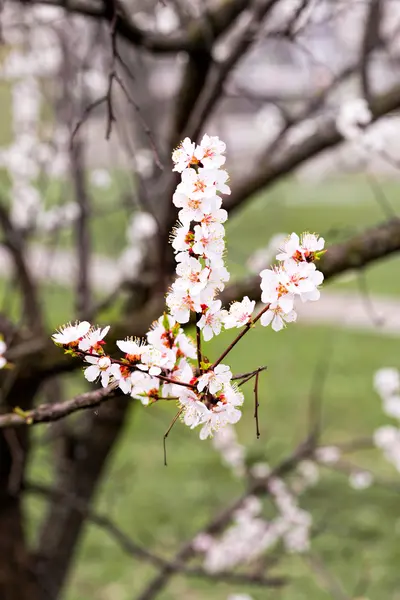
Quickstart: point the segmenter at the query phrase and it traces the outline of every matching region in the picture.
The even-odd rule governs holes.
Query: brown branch
[[[104,95],[89,104],[84,110],[81,117],[76,123],[72,132],[70,139],[70,149],[73,146],[75,137],[78,133],[80,129],[88,119],[92,112],[98,107],[107,101],[107,95]]]
[[[369,0],[369,6],[367,10],[367,14],[361,44],[360,69],[361,85],[363,94],[366,100],[369,102],[371,97],[371,83],[369,74],[370,58],[372,50],[376,48],[380,42],[380,31],[383,9],[382,0]]]
[[[91,244],[90,225],[90,220],[91,216],[90,207],[90,199],[86,185],[84,167],[84,155],[82,143],[78,138],[70,149],[71,171],[71,176],[74,188],[75,199],[79,209],[78,217],[75,222],[76,254],[77,263],[76,292],[76,313],[78,317],[82,319],[91,312],[92,300],[90,277]]]
[[[22,411],[0,415],[0,429],[12,427],[12,428],[46,422],[53,422],[63,418],[73,413],[84,409],[93,408],[116,396],[121,395],[121,392],[113,384],[105,388],[103,388],[82,394],[66,401],[40,405],[32,410]]]
[[[307,160],[312,158],[324,150],[332,147],[342,142],[342,137],[336,129],[335,117],[327,116],[320,124],[317,132],[312,134],[300,143],[289,146],[282,152],[269,156],[269,160],[250,171],[250,175],[237,185],[229,199],[224,205],[229,212],[238,207],[252,195],[266,187],[293,170]],[[400,84],[396,84],[388,91],[377,95],[371,100],[370,107],[374,120],[393,111],[400,107]]]
[[[252,327],[255,323],[256,324],[261,317],[269,308],[270,304],[266,304],[256,316],[245,325],[243,329],[229,345],[225,350],[218,358],[209,368],[208,370],[214,370],[217,365],[221,363],[221,362],[230,352],[243,337]],[[258,371],[255,372],[258,373]]]
[[[267,369],[267,367],[266,366],[262,366],[250,372],[245,373],[237,374],[232,377],[232,381],[235,380],[243,380],[237,385],[241,386],[251,378],[257,374]]]
[[[185,134],[195,140],[197,139],[205,120],[209,117],[217,102],[221,98],[224,85],[228,77],[236,65],[245,55],[248,50],[256,39],[256,35],[261,25],[263,20],[277,2],[277,0],[259,0],[253,3],[251,17],[236,40],[227,58],[218,65],[215,68],[210,75],[210,79],[207,83],[192,112]]]
[[[186,26],[185,30],[166,35],[156,34],[140,28],[133,21],[121,3],[115,2],[117,9],[117,17],[115,26],[117,34],[133,45],[141,47],[155,54],[169,54],[183,51],[190,52],[202,47],[206,47],[208,42],[202,22],[195,18],[191,19]],[[91,18],[110,22],[112,18],[106,5],[101,2],[95,4],[81,0],[32,0],[29,4],[41,4],[60,7],[71,13],[77,13]],[[207,21],[216,39],[227,27],[226,23],[231,21],[244,10],[247,4],[247,0],[226,0],[221,2],[207,13]],[[12,0],[20,4],[25,5],[23,0]]]
[[[322,271],[326,281],[350,270],[363,268],[392,254],[400,251],[400,218],[395,218],[368,229],[361,233],[354,236],[344,243],[331,246],[317,265],[318,269]],[[221,296],[221,301],[226,305],[246,295],[256,300],[260,298],[261,292],[259,275],[253,275],[230,285],[226,287]]]
[[[42,315],[41,307],[35,283],[31,275],[26,257],[26,251],[25,242],[21,232],[12,223],[7,210],[3,204],[5,201],[0,199],[0,226],[3,232],[4,239],[4,243],[10,254],[14,263],[15,271],[18,284],[21,290],[23,312],[31,329],[37,335],[41,333],[43,328]]]

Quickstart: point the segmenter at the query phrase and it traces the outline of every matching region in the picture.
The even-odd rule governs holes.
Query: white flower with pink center
[[[276,256],[276,259],[280,261],[287,261],[292,260],[296,262],[312,262],[316,257],[318,252],[320,252],[324,249],[325,242],[324,238],[320,237],[315,234],[305,233],[300,238],[296,233],[292,233],[285,241],[280,251]]]
[[[178,184],[177,188],[177,192],[194,200],[202,201],[206,198],[210,198],[216,195],[217,190],[214,176],[213,175],[214,171],[209,171],[201,168],[197,170],[190,168],[183,171],[181,183]]]
[[[236,327],[239,328],[248,323],[254,310],[255,305],[255,301],[251,301],[246,295],[241,302],[235,302],[230,306],[229,311],[224,321],[224,325],[226,329],[232,328]]]
[[[194,235],[189,228],[189,224],[185,224],[174,228],[172,235],[172,240],[171,244],[175,251],[176,252],[185,252],[189,250],[193,244],[194,240]]]
[[[76,344],[86,335],[87,335],[91,327],[90,323],[86,321],[81,322],[77,322],[73,325],[69,324],[64,326],[60,328],[58,332],[52,335],[52,339],[54,343],[62,345]]]
[[[136,365],[140,370],[147,371],[151,375],[156,376],[161,374],[162,369],[172,369],[175,363],[176,358],[174,353],[172,350],[166,349],[162,351],[152,346],[148,346],[142,354],[141,359],[141,364]]]
[[[230,404],[235,407],[243,405],[244,399],[244,394],[238,389],[236,385],[229,382],[225,382],[222,391],[218,393],[218,397],[222,402]]]
[[[281,268],[276,268],[274,269],[266,269],[260,272],[261,282],[260,286],[262,291],[261,297],[261,301],[266,304],[273,303],[279,303],[279,305],[286,313],[293,309],[294,297],[293,293],[290,293],[288,287],[288,277],[285,271]]]
[[[190,140],[187,136],[178,147],[173,151],[172,155],[172,159],[175,164],[173,171],[181,172],[188,168],[195,158],[195,151],[196,147],[195,143]],[[195,162],[199,162],[196,159]]]
[[[211,287],[215,291],[221,291],[225,288],[225,283],[230,280],[230,275],[227,269],[223,267],[213,267],[210,272],[208,279],[208,286]]]
[[[185,290],[179,290],[173,287],[170,293],[166,297],[166,303],[170,310],[171,315],[176,319],[176,321],[182,324],[189,322],[190,318],[190,312],[202,312],[200,298],[192,295]]]
[[[230,194],[230,188],[225,184],[228,179],[228,175],[225,171],[217,170],[211,170],[199,168],[197,171],[193,168],[189,168],[182,172],[182,181],[177,187],[177,192],[185,195],[194,200],[201,200],[204,198],[211,198],[215,196],[218,191],[226,194]]]
[[[206,287],[210,271],[208,267],[203,268],[202,264],[194,257],[187,256],[176,266],[176,271],[179,277],[174,284],[174,289],[182,290],[186,290],[195,296],[197,295]]]
[[[235,424],[241,419],[241,411],[230,404],[226,404],[219,402],[208,411],[207,418],[200,432],[200,439],[203,440],[207,439],[208,437],[212,437],[213,433],[218,431],[228,424]]]
[[[86,362],[91,363],[91,366],[87,367],[84,371],[84,376],[89,382],[93,382],[100,378],[102,387],[108,387],[111,378],[118,369],[118,365],[113,365],[109,356],[87,356],[85,359]]]
[[[196,148],[195,153],[196,158],[200,161],[205,168],[212,169],[218,169],[225,163],[226,159],[222,154],[226,149],[226,144],[216,136],[209,136],[205,133],[198,147]]]
[[[173,197],[173,202],[176,207],[181,208],[178,214],[179,220],[184,224],[188,224],[192,221],[199,222],[203,220],[205,214],[209,213],[212,209],[213,204],[212,202],[212,198],[203,197],[199,198],[193,198],[181,193],[176,192]]]
[[[7,347],[3,339],[0,338],[0,369],[4,368],[7,363],[7,361],[4,356],[5,353],[7,349]]]
[[[179,395],[179,401],[184,409],[182,417],[183,422],[192,429],[199,425],[207,419],[209,411],[205,404],[201,402],[197,394],[188,388],[183,388]]]
[[[207,310],[200,319],[197,324],[200,330],[202,330],[204,340],[209,341],[215,335],[219,335],[221,331],[223,322],[225,318],[226,312],[225,310],[221,310],[221,306],[222,304],[220,300],[216,300],[211,302]]]
[[[93,352],[97,351],[102,344],[103,340],[107,334],[110,328],[110,325],[102,329],[99,328],[90,330],[86,336],[79,341],[78,347],[81,351],[86,352]]]
[[[296,312],[292,309],[286,312],[281,305],[280,301],[276,301],[278,302],[271,303],[268,310],[261,316],[260,321],[262,326],[267,326],[271,324],[272,329],[275,331],[279,331],[285,327],[287,322],[292,322],[296,321],[297,317]]]
[[[211,370],[199,377],[197,385],[197,389],[201,392],[207,387],[211,394],[215,394],[219,391],[223,389],[224,385],[229,384],[232,377],[232,373],[228,365],[219,364],[212,370]]]
[[[228,219],[228,214],[226,210],[221,208],[222,200],[219,196],[214,196],[216,197],[210,199],[210,208],[209,212],[204,212],[203,216],[200,222],[208,226],[209,226],[215,223],[220,224],[224,223]]]
[[[286,264],[281,280],[284,281],[289,293],[299,294],[303,302],[310,300],[313,301],[320,299],[320,292],[317,288],[322,284],[324,277],[322,273],[316,269],[315,264],[304,262],[300,263],[290,262]]]
[[[213,267],[223,267],[223,255],[225,247],[224,234],[224,230],[222,226],[216,224],[209,226],[202,224],[194,227],[195,240],[192,249],[195,254],[205,257],[209,259]]]
[[[119,349],[126,354],[126,358],[131,362],[139,362],[141,358],[142,353],[147,349],[147,345],[139,339],[128,338],[125,340],[117,340],[116,343]]]

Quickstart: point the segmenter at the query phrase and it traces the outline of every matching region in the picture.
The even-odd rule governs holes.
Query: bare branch
[[[4,242],[11,255],[14,262],[18,285],[20,286],[24,313],[32,330],[37,334],[42,331],[42,313],[36,287],[28,266],[25,256],[25,247],[24,240],[21,234],[13,225],[5,207],[0,199],[0,225],[2,229],[4,237]]]
[[[269,161],[252,170],[249,176],[236,186],[235,190],[226,203],[225,208],[230,211],[236,208],[249,197],[275,181],[324,150],[333,147],[342,141],[342,137],[337,130],[334,117],[330,116],[324,119],[319,126],[317,132],[312,134],[302,142],[288,147],[283,152],[271,156]],[[375,119],[400,108],[400,85],[395,85],[389,91],[375,96],[371,101],[370,107]]]
[[[168,54],[182,51],[191,52],[208,45],[208,40],[204,30],[203,23],[194,18],[189,21],[184,31],[179,31],[173,34],[166,35],[150,32],[141,28],[135,24],[121,3],[116,1],[117,15],[115,26],[117,34],[132,44],[143,48],[155,54]],[[42,4],[64,8],[67,12],[76,13],[92,18],[111,22],[113,18],[106,4],[102,2],[92,3],[85,0],[34,0],[29,4]],[[207,20],[215,38],[219,36],[233,19],[245,9],[248,0],[227,0],[221,2],[213,9],[207,13]],[[17,3],[24,4],[22,0],[12,0]]]
[[[121,392],[116,388],[116,384],[111,384],[110,386],[82,394],[66,401],[40,405],[32,410],[26,411],[16,409],[15,413],[6,414],[0,415],[0,428],[18,427],[46,422],[54,422],[80,410],[96,407],[113,397],[121,395]]]
[[[371,84],[369,76],[369,69],[371,52],[380,42],[380,29],[383,9],[382,0],[369,0],[369,6],[367,10],[367,15],[361,45],[360,67],[361,85],[363,94],[366,100],[369,102],[371,97]]]
[[[400,251],[400,218],[395,218],[374,227],[370,228],[341,244],[331,246],[321,260],[318,267],[324,274],[326,280],[353,269],[361,269],[374,262]],[[224,305],[247,295],[257,300],[261,295],[259,275],[255,275],[233,283],[226,287],[221,296]]]
[[[244,56],[249,48],[255,40],[257,31],[259,30],[263,20],[278,0],[255,0],[253,3],[251,17],[249,21],[234,44],[228,56],[225,60],[215,67],[214,71],[211,73],[210,80],[205,87],[194,108],[189,121],[185,135],[187,135],[193,139],[197,139],[199,135],[206,118],[209,117],[212,110],[222,94],[224,84],[233,69]]]

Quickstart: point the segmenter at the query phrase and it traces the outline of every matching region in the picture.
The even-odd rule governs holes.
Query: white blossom
[[[84,361],[91,363],[91,366],[87,367],[84,371],[84,376],[90,383],[100,378],[102,387],[106,387],[109,385],[110,379],[118,369],[118,365],[112,364],[110,357],[106,356],[87,356]]]
[[[7,363],[7,361],[4,355],[6,353],[7,347],[3,339],[1,337],[0,339],[0,369],[3,369]]]
[[[57,344],[64,345],[68,345],[78,343],[89,331],[91,327],[90,323],[86,321],[81,322],[77,322],[73,325],[70,324],[62,326],[58,331],[58,332],[52,335],[52,340]]]
[[[192,161],[194,157],[195,147],[196,146],[194,142],[191,142],[190,138],[186,137],[181,143],[174,151],[172,154],[172,159],[175,164],[173,170],[181,173],[188,168]]]
[[[232,377],[232,373],[228,365],[219,364],[212,370],[211,370],[199,377],[197,385],[197,388],[201,393],[207,386],[210,393],[214,394],[222,389],[225,385],[229,383]]]
[[[205,133],[199,145],[195,151],[195,156],[202,164],[206,169],[218,169],[225,163],[226,159],[223,153],[226,149],[226,144],[216,136],[209,136]]]
[[[111,184],[111,177],[108,171],[104,169],[93,169],[90,174],[90,181],[93,186],[103,189],[109,188]]]
[[[325,243],[325,239],[314,234],[308,233],[304,233],[300,239],[296,233],[292,233],[285,241],[276,257],[277,260],[282,261],[287,261],[292,260],[297,263],[303,261],[309,262],[315,260],[317,253],[323,250]]]
[[[398,369],[392,368],[383,368],[375,372],[374,378],[374,386],[375,390],[379,393],[382,398],[384,398],[400,392],[400,374]]]
[[[224,317],[224,327],[227,329],[235,327],[239,328],[248,323],[254,310],[255,305],[255,301],[251,301],[246,295],[241,302],[235,302],[230,306],[228,314]]]
[[[175,286],[166,297],[166,303],[170,310],[171,315],[180,323],[183,324],[189,322],[190,316],[190,312],[201,312],[201,298],[198,296],[192,296],[187,290],[179,290]]]
[[[89,332],[79,341],[78,348],[84,352],[91,351],[96,351],[101,343],[108,332],[110,328],[110,325],[102,329],[101,328],[89,330]]]
[[[373,482],[373,477],[371,473],[366,471],[355,471],[349,475],[349,483],[352,488],[358,490],[362,490],[367,488],[371,486]]]
[[[220,300],[215,301],[211,302],[208,308],[198,322],[197,325],[202,332],[205,341],[209,341],[214,335],[216,336],[220,334],[222,327],[222,325],[226,315],[226,311],[220,309],[222,304]]]
[[[183,290],[187,290],[190,294],[197,295],[206,287],[210,271],[208,267],[203,268],[202,264],[195,258],[185,255],[184,259],[177,266],[176,271],[179,278],[175,281],[174,289]]]
[[[284,297],[276,302],[271,303],[267,311],[261,316],[260,320],[261,326],[268,326],[270,323],[272,328],[275,331],[279,331],[286,327],[286,323],[292,322],[296,321],[297,317],[297,313],[293,309],[286,312],[282,306],[282,302],[286,299]],[[290,303],[290,298],[286,300]]]
[[[336,126],[338,131],[346,140],[353,141],[358,139],[362,135],[364,128],[370,124],[372,120],[372,114],[365,99],[361,98],[355,98],[343,103],[336,120]]]
[[[200,439],[204,440],[213,435],[213,433],[219,431],[220,429],[228,424],[235,424],[240,420],[242,412],[230,404],[219,402],[208,411],[204,424],[200,432]]]
[[[318,462],[325,464],[333,464],[339,460],[341,455],[340,449],[335,446],[322,446],[317,448],[315,452],[315,457]]]
[[[206,258],[216,267],[222,267],[223,263],[222,256],[225,248],[224,235],[224,230],[222,226],[215,224],[208,226],[204,224],[194,226],[194,243],[192,247],[193,252]]]
[[[128,338],[125,340],[117,340],[116,344],[120,350],[126,354],[126,358],[131,362],[138,362],[141,358],[142,353],[149,347],[138,339]]]

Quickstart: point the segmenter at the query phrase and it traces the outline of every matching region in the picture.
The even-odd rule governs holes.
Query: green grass
[[[316,365],[319,359],[333,344],[333,353],[323,396],[324,442],[344,441],[352,436],[368,435],[387,419],[382,415],[379,400],[372,389],[372,374],[379,366],[396,364],[399,341],[376,336],[334,331],[327,328],[294,326],[279,334],[257,327],[231,355],[233,371],[241,371],[266,363],[269,370],[262,376],[260,417],[262,434],[260,441],[255,440],[251,386],[247,388],[244,416],[237,429],[240,441],[247,447],[249,460],[267,459],[273,465],[303,438],[307,427],[307,407]],[[163,467],[162,436],[175,411],[174,406],[162,405],[146,409],[134,406],[125,432],[109,463],[96,506],[111,517],[138,542],[165,556],[172,556],[176,548],[203,526],[215,511],[224,508],[242,489],[242,482],[234,479],[222,465],[210,442],[200,442],[196,432],[177,424],[169,440],[169,467]],[[398,564],[400,553],[396,531],[399,517],[398,494],[378,487],[356,492],[350,488],[345,477],[333,475],[327,471],[322,474],[321,483],[302,498],[301,506],[312,512],[315,527],[321,530],[312,546],[351,594],[360,578],[368,577],[370,598],[395,599],[398,586]],[[153,569],[126,556],[106,535],[93,526],[89,526],[79,550],[66,600],[131,600],[153,574]],[[319,589],[301,557],[286,558],[276,573],[289,572],[294,579],[293,585],[280,593],[242,586],[237,587],[176,578],[160,596],[160,600],[212,599],[225,600],[229,591],[252,593],[253,599],[307,600],[324,600],[328,595]],[[374,452],[351,459],[357,464],[375,469],[379,473],[396,480],[398,475]],[[32,468],[32,478],[48,480],[52,460],[43,454]],[[211,344],[210,355],[215,356],[232,336],[228,332]],[[30,507],[38,519],[40,504],[36,501]],[[84,384],[73,380],[73,387]]]

